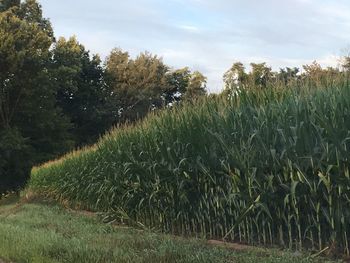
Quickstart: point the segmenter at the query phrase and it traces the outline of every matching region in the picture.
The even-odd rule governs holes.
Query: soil
[[[256,250],[257,248],[252,246],[236,243],[231,243],[215,240],[209,240],[206,242],[210,245],[223,247],[237,251],[243,251],[252,250]]]

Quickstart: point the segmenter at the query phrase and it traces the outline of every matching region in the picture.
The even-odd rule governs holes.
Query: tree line
[[[92,54],[74,37],[67,39],[63,37],[56,39],[50,21],[43,17],[41,5],[35,0],[1,0],[0,5],[0,194],[23,187],[27,179],[32,166],[54,158],[74,148],[93,143],[107,130],[112,126],[127,122],[134,122],[142,118],[149,112],[187,100],[192,100],[206,94],[206,78],[198,71],[193,72],[188,68],[174,69],[165,64],[159,57],[147,52],[141,53],[134,59],[126,52],[120,49],[114,49],[104,62],[97,54]]]
[[[335,68],[331,67],[324,68],[316,61],[309,65],[303,65],[302,69],[295,67],[280,68],[279,71],[273,71],[265,62],[261,63],[250,63],[251,70],[247,71],[243,63],[239,62],[235,62],[230,69],[226,71],[223,77],[224,85],[224,94],[232,92],[236,92],[241,89],[264,89],[269,87],[276,88],[314,87],[320,87],[336,85],[348,79],[348,77],[350,70],[350,56],[345,56],[339,59],[339,66]]]

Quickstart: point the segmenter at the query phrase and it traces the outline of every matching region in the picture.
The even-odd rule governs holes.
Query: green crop
[[[184,235],[197,235],[209,238],[222,238],[254,244],[277,244],[295,249],[308,248],[321,250],[327,247],[349,254],[350,216],[350,87],[345,83],[339,83],[336,87],[312,88],[249,90],[242,91],[228,99],[222,96],[214,96],[198,102],[171,109],[152,115],[136,125],[117,127],[100,140],[93,148],[70,154],[60,160],[33,169],[29,188],[33,191],[94,210],[103,212],[106,220],[112,220]]]

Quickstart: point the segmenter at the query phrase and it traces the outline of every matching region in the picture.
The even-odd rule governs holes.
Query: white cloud
[[[208,86],[212,92],[222,88],[222,74],[236,61],[243,61],[247,66],[251,62],[266,62],[276,69],[287,66],[300,66],[316,60],[324,66],[336,66],[337,62],[336,56],[342,49],[350,44],[350,3],[346,0],[324,0],[320,1],[312,0],[244,0],[150,0],[118,1],[106,0],[97,5],[95,1],[74,0],[39,0],[43,6],[45,15],[51,19],[57,35],[69,36],[75,34],[88,49],[106,56],[114,46],[131,52],[132,57],[145,50],[163,56],[165,62],[174,67],[188,66],[192,69],[202,71],[208,78]]]
[[[199,31],[198,27],[189,25],[184,25],[180,26],[180,28],[190,32],[197,32]]]

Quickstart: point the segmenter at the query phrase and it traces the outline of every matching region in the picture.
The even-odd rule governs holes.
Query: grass
[[[45,263],[56,262],[104,262],[108,263],[115,262],[149,262],[222,262],[249,263],[253,262],[270,263],[292,263],[299,262],[303,263],[320,262],[327,262],[320,259],[307,259],[306,255],[278,251],[280,250],[254,249],[240,252],[210,245],[205,240],[195,239],[188,239],[147,231],[101,223],[94,215],[68,210],[56,205],[35,202],[29,203],[16,203],[1,201],[0,206],[0,261],[20,263],[21,262]]]

